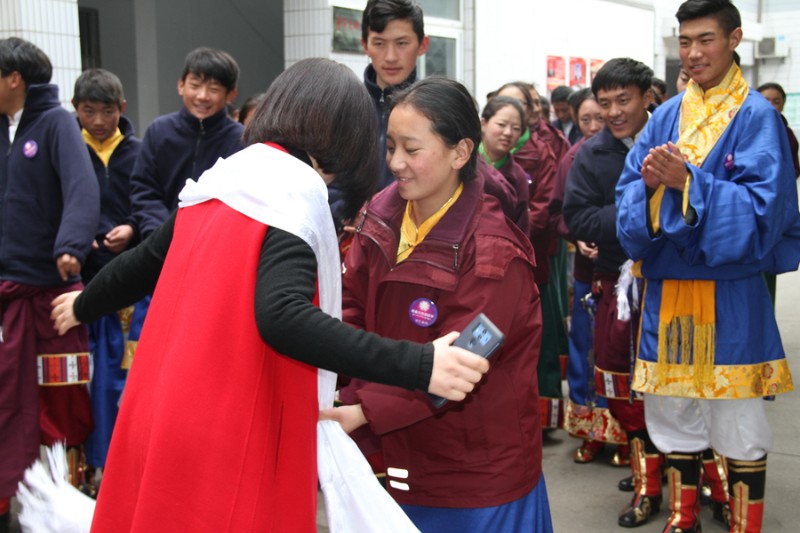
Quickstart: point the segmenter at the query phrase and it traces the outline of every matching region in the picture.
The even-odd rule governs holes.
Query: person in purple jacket
[[[65,441],[69,447],[81,445],[93,427],[86,384],[89,378],[88,340],[86,328],[76,328],[63,337],[57,334],[50,319],[50,302],[60,294],[82,288],[80,272],[92,245],[99,218],[99,193],[91,162],[75,120],[60,104],[57,86],[50,84],[52,66],[46,54],[30,42],[14,37],[0,40],[0,530],[7,527],[9,520],[8,500],[16,491],[24,471],[39,455],[39,445]]]

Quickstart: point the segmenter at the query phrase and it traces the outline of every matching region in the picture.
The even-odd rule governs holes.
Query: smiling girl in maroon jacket
[[[343,396],[350,396],[356,403],[321,413],[340,421],[347,432],[367,424],[379,438],[387,471],[387,488],[421,531],[548,531],[552,529],[541,465],[541,439],[536,372],[541,332],[541,308],[533,271],[531,243],[503,214],[494,198],[484,195],[482,178],[475,174],[477,148],[481,138],[481,126],[474,100],[460,83],[430,77],[393,98],[387,133],[387,162],[398,181],[375,196],[356,221],[356,237],[346,259],[343,287],[343,319],[355,326],[393,338],[425,342],[446,332],[463,329],[477,313],[483,312],[507,335],[505,345],[492,357],[490,371],[465,401],[435,408],[428,396],[374,383],[352,382]]]

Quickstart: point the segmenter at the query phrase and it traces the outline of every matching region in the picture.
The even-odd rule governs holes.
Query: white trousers
[[[695,453],[712,447],[721,455],[734,459],[753,461],[761,458],[772,448],[773,438],[764,407],[764,400],[760,398],[731,400],[706,400],[644,394],[645,420],[650,437],[662,453],[683,452]]]

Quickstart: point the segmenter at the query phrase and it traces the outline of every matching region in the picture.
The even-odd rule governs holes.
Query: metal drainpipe
[[[760,84],[760,65],[762,60],[754,57],[753,78],[754,83],[754,87],[758,87]],[[757,23],[761,24],[762,20],[763,0],[758,0],[757,5]],[[758,47],[757,41],[753,46]]]

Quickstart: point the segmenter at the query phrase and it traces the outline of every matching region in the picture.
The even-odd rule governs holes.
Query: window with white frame
[[[422,78],[433,75],[440,75],[455,79],[463,79],[463,0],[418,0],[425,15],[425,31],[431,41],[427,53],[419,59],[417,65],[418,77]]]

